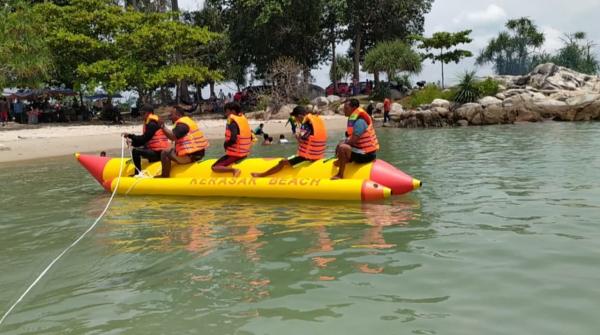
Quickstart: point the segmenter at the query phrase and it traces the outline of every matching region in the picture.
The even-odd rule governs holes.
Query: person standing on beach
[[[307,112],[305,108],[301,106],[296,106],[290,115],[300,124],[300,129],[296,137],[298,141],[298,150],[295,156],[290,157],[286,159],[282,159],[279,163],[269,170],[262,173],[253,173],[252,176],[256,178],[263,178],[274,174],[280,171],[287,166],[293,167],[306,161],[312,162],[324,158],[327,144],[327,132],[324,121],[319,116]]]
[[[292,116],[290,116],[287,121],[285,125],[286,127],[289,123],[290,124],[292,133],[294,135],[296,134],[296,130],[297,126],[295,118]]]
[[[172,145],[169,139],[161,128],[159,115],[154,114],[154,109],[152,105],[146,104],[141,107],[140,111],[144,116],[143,130],[142,135],[137,135],[126,133],[122,135],[129,139],[133,147],[132,152],[132,157],[135,167],[135,171],[134,176],[139,174],[142,170],[141,159],[144,158],[151,162],[156,162],[161,160],[161,153],[166,150],[170,149]]]
[[[6,126],[7,121],[8,123],[8,119],[10,108],[10,107],[5,97],[3,97],[0,101],[0,123],[1,121],[3,127]]]
[[[359,164],[364,164],[372,162],[376,159],[376,153],[379,149],[379,143],[374,128],[372,119],[362,107],[357,99],[351,99],[344,104],[344,113],[348,118],[347,135],[347,139],[338,145],[336,152],[337,161],[334,164],[339,167],[339,172],[331,179],[343,179],[346,164],[353,162]]]
[[[171,162],[174,161],[180,165],[188,164],[202,160],[209,145],[203,133],[193,119],[184,115],[184,110],[180,106],[175,107],[170,107],[170,118],[175,126],[171,131],[163,122],[161,128],[169,139],[175,142],[175,148],[161,152],[162,174],[157,178],[170,178]]]
[[[385,98],[384,103],[384,123],[385,123],[392,119],[390,119],[391,106],[392,104],[391,99],[387,98]]]
[[[226,153],[223,157],[219,158],[212,167],[212,171],[218,173],[232,173],[234,177],[238,177],[241,173],[239,169],[233,168],[232,165],[246,158],[250,154],[252,143],[252,133],[248,121],[242,111],[241,106],[237,103],[233,102],[225,105],[225,113],[227,120],[224,146]]]
[[[24,104],[22,103],[20,99],[16,99],[14,103],[13,104],[13,114],[15,118],[16,122],[21,124],[26,122],[24,108]]]

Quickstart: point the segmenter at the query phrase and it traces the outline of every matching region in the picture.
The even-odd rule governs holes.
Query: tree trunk
[[[337,64],[336,45],[335,41],[334,30],[332,30],[332,59],[332,67],[331,67],[333,75],[333,93],[334,95],[338,95],[338,89],[337,91],[338,86],[337,73]]]
[[[179,12],[179,9],[178,0],[171,0],[171,10],[174,12]]]
[[[375,85],[378,85],[380,81],[380,73],[377,71],[375,71],[374,74],[374,81]]]
[[[209,83],[210,87],[210,97],[216,96],[215,91],[215,82],[211,80]]]
[[[444,62],[442,58],[443,49],[440,49],[440,59],[442,74],[442,82],[441,80],[442,87],[441,85],[442,91],[445,87],[445,84],[444,79],[445,81],[444,74]]]
[[[362,41],[363,33],[362,31],[358,31],[355,36],[354,57],[353,82],[359,82],[360,80],[360,53]]]

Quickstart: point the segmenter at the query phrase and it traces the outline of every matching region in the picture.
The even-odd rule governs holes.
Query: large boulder
[[[483,111],[483,107],[477,103],[467,103],[458,108],[455,113],[458,119],[467,120],[471,124],[478,125],[482,125],[482,119],[481,115]]]
[[[484,107],[484,108],[489,106],[496,105],[501,105],[503,101],[495,97],[488,96],[479,100],[478,103]]]
[[[391,106],[391,113],[400,113],[404,111],[403,106],[401,104],[397,103],[393,103]]]
[[[327,97],[317,97],[311,101],[311,104],[315,106],[320,109],[328,106],[330,102]]]
[[[436,99],[429,105],[433,108],[439,107],[449,109],[450,107],[450,103],[448,100],[442,99]]]
[[[335,95],[331,95],[326,98],[330,104],[331,103],[341,102],[342,99],[339,96]]]

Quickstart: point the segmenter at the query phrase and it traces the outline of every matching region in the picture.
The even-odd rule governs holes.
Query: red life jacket
[[[146,144],[146,147],[151,150],[156,151],[161,151],[169,149],[172,146],[170,141],[162,129],[157,130],[154,135]],[[143,133],[145,133],[147,124],[151,121],[159,122],[159,117],[154,114],[150,114],[146,119],[143,125]]]
[[[189,130],[187,134],[183,138],[177,139],[175,143],[176,147],[176,152],[178,156],[182,157],[208,148],[209,144],[195,122],[191,118],[187,117],[182,117],[174,123],[176,127],[179,124],[184,124],[188,126]]]
[[[327,133],[324,122],[319,116],[311,114],[307,114],[302,123],[310,123],[314,132],[306,139],[299,139],[299,147],[297,153],[298,156],[311,160],[318,160],[324,158],[327,145]]]
[[[228,125],[233,121],[237,126],[239,130],[239,133],[234,144],[226,148],[226,155],[234,157],[246,157],[250,154],[252,143],[252,133],[248,121],[244,115],[240,115],[230,114],[227,121]],[[226,127],[225,139],[228,141],[231,139],[231,133],[228,127]]]
[[[352,137],[354,130],[354,125],[359,119],[363,119],[368,125],[367,129],[360,137],[355,147],[367,153],[372,153],[378,151],[380,147],[375,132],[373,125],[372,119],[365,110],[360,107],[358,107],[349,118],[348,121],[347,131],[348,137]]]

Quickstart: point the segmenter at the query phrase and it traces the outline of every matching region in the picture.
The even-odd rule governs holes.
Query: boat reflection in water
[[[211,291],[211,285],[225,286],[230,292],[236,292],[247,301],[256,301],[271,295],[275,285],[293,285],[301,281],[333,281],[352,273],[375,274],[387,272],[385,263],[370,264],[364,261],[356,262],[357,257],[407,250],[413,232],[402,227],[419,225],[421,208],[418,201],[410,197],[402,197],[379,203],[357,203],[236,199],[195,199],[139,197],[118,198],[99,230],[100,241],[115,253],[150,254],[175,254],[188,269],[191,282],[202,284],[201,295]],[[392,268],[398,265],[388,264]]]

